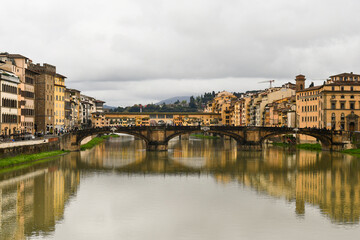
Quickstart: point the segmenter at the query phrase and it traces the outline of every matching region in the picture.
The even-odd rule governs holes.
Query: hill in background
[[[178,99],[180,102],[185,101],[189,102],[190,100],[190,96],[176,96],[178,97],[174,97],[163,100],[155,104],[157,105],[161,105],[165,103],[166,104],[174,104]]]

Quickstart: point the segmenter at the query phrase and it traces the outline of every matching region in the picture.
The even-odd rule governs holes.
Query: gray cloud
[[[2,12],[0,50],[23,54],[31,58],[36,62],[46,62],[56,65],[60,73],[68,77],[68,86],[77,88],[115,105],[121,105],[159,100],[169,96],[201,93],[204,89],[237,91],[255,89],[259,89],[258,79],[293,79],[295,75],[301,73],[316,79],[324,79],[333,74],[348,71],[359,72],[360,50],[360,21],[357,10],[360,6],[360,2],[353,0],[338,1],[334,0],[301,1],[271,0],[263,1],[257,0],[186,0],[182,1],[168,0],[125,0],[85,1],[55,0],[51,1],[41,0],[28,1],[24,0],[13,0],[2,3]]]

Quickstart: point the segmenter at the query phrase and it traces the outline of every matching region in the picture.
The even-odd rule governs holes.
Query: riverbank
[[[360,156],[360,149],[348,149],[341,151],[343,153],[347,153],[348,154]]]
[[[67,153],[67,151],[64,151],[59,150],[55,151],[45,152],[34,154],[19,155],[14,157],[9,157],[1,159],[0,160],[0,169],[3,168],[9,167],[22,164],[39,160],[60,155]]]
[[[219,139],[219,138],[218,136],[214,136],[199,134],[191,134],[191,136],[196,138],[203,139]]]
[[[295,147],[299,149],[310,150],[314,150],[321,151],[322,149],[321,145],[319,144],[309,144],[311,143],[298,144],[294,145],[296,144],[282,143],[272,143],[273,146],[288,147]]]
[[[107,139],[111,138],[115,138],[119,137],[119,135],[113,134],[109,135],[105,135],[100,137],[96,137],[89,141],[88,143],[81,145],[80,150],[82,151],[93,148],[95,146],[103,142]]]

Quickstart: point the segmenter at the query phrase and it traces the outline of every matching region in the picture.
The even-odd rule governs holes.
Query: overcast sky
[[[257,83],[263,80],[275,79],[275,86],[293,80],[297,74],[301,73],[319,83],[331,75],[344,72],[360,73],[360,1],[355,0],[151,0],[13,0],[1,1],[0,42],[0,51],[23,54],[35,62],[55,64],[59,73],[68,77],[66,85],[80,90],[84,93],[106,101],[108,105],[119,106],[155,102],[173,96],[197,95],[207,91],[219,91],[223,90],[240,92],[248,90],[266,88],[268,84]]]

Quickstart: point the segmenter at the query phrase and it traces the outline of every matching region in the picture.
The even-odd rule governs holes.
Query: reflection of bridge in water
[[[248,149],[260,149],[263,142],[267,139],[274,136],[288,134],[299,134],[311,136],[319,140],[321,143],[323,150],[342,150],[345,142],[349,140],[349,134],[345,132],[322,129],[311,129],[305,128],[299,129],[295,128],[273,127],[241,127],[219,126],[200,127],[176,126],[165,126],[161,127],[157,126],[147,126],[145,127],[137,127],[97,128],[82,130],[64,135],[62,138],[62,148],[66,150],[79,150],[81,141],[86,137],[98,134],[105,134],[113,132],[118,133],[125,133],[143,139],[145,142],[147,150],[156,151],[162,151],[167,150],[169,141],[174,138],[181,135],[202,132],[217,134],[228,136],[236,140],[239,148]]]
[[[85,153],[91,155],[81,157],[81,162],[77,164],[81,168],[116,172],[120,174],[135,175],[177,175],[181,176],[200,175],[214,176],[217,181],[224,184],[232,183],[238,183],[264,194],[286,199],[296,204],[296,213],[302,215],[305,211],[305,203],[311,204],[320,208],[322,213],[330,217],[332,221],[343,223],[358,223],[360,218],[360,164],[350,156],[335,153],[304,151],[287,151],[282,149],[270,148],[260,152],[236,151],[236,143],[229,141],[224,141],[220,150],[210,141],[202,141],[198,143],[191,141],[186,144],[182,144],[177,140],[169,152],[147,152],[143,150],[137,150],[136,156],[131,163],[123,164],[117,167],[112,164],[102,165],[103,159],[110,159],[107,150],[111,145],[104,146],[104,151],[96,151]],[[121,156],[128,156],[125,150],[112,160],[122,162]],[[144,146],[142,141],[136,141],[137,147],[130,150],[138,149]],[[89,159],[93,159],[92,163]]]
[[[60,157],[58,161],[44,163],[22,170],[2,175],[0,181],[0,239],[17,239],[34,234],[48,234],[54,231],[57,222],[63,219],[66,206],[72,196],[76,195],[81,178],[102,171],[132,176],[146,175],[179,176],[207,176],[212,177],[220,184],[238,184],[249,188],[259,193],[287,200],[296,206],[296,213],[300,215],[305,214],[305,205],[310,204],[320,209],[321,213],[327,216],[336,223],[358,223],[360,218],[360,162],[350,156],[335,153],[302,151],[288,151],[276,148],[268,148],[261,152],[237,151],[235,141],[214,141],[210,140],[196,141],[170,141],[168,152],[147,152],[143,141],[134,140],[125,137],[112,139],[90,151],[76,152]]]

